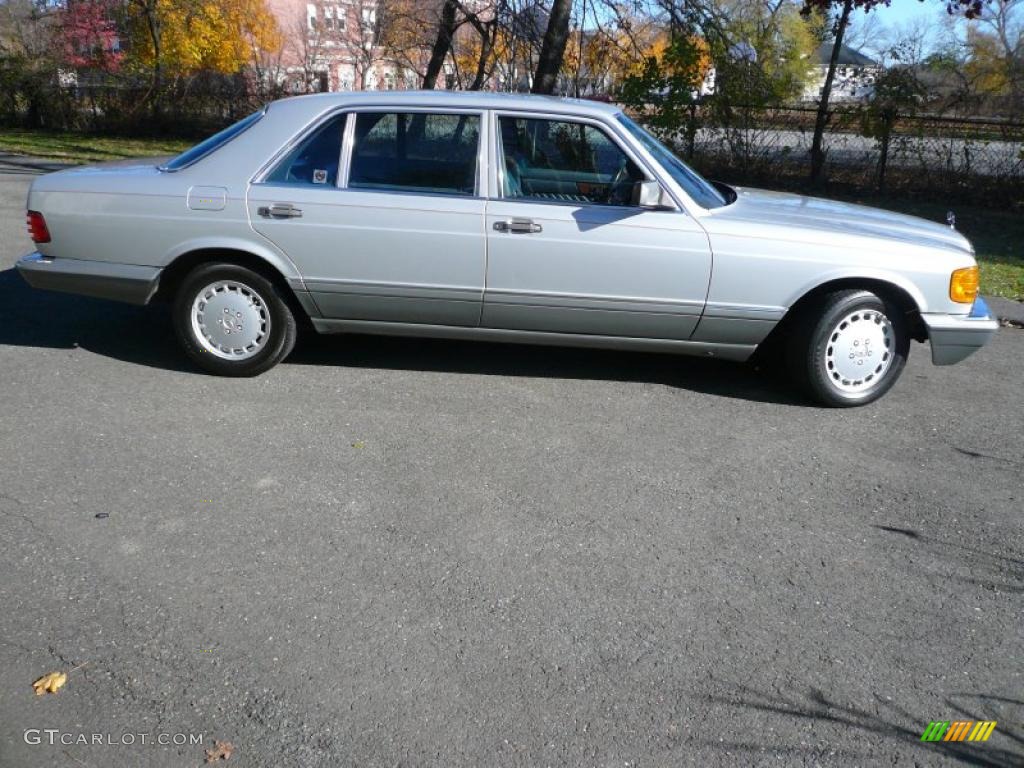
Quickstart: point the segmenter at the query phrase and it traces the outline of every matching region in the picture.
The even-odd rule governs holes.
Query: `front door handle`
[[[267,218],[297,218],[302,216],[302,211],[291,204],[283,203],[276,203],[269,206],[262,206],[257,209],[258,215]]]
[[[538,233],[542,231],[542,226],[529,219],[512,219],[504,221],[498,221],[494,223],[493,228],[497,231],[518,234],[523,234]]]

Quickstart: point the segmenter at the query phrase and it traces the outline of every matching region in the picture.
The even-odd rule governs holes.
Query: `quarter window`
[[[260,110],[239,121],[179,155],[160,168],[165,171],[175,171],[183,169],[215,151],[242,133],[263,117],[264,110]]]
[[[500,125],[504,161],[503,196],[507,198],[558,201],[585,204],[628,206],[631,202],[634,185],[645,177],[639,167],[601,130],[589,124],[515,117],[500,117]]]
[[[336,186],[345,116],[341,115],[330,119],[305,139],[281,161],[267,178],[267,182],[284,184],[330,186]]]
[[[442,194],[471,195],[475,193],[480,119],[479,115],[461,114],[389,113],[363,113],[357,113],[348,187],[356,189],[420,192]]]

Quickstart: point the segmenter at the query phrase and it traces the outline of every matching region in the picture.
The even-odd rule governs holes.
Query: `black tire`
[[[880,398],[895,384],[905,366],[909,351],[910,337],[905,313],[897,305],[867,290],[847,289],[826,294],[803,311],[792,327],[787,353],[787,366],[798,386],[819,403],[833,407],[848,407],[864,405]]]
[[[271,281],[250,269],[231,263],[209,263],[198,266],[187,275],[178,290],[173,309],[173,322],[177,336],[187,355],[202,369],[221,376],[246,377],[259,375],[285,359],[294,347],[297,335],[296,321],[286,299]],[[250,341],[242,351],[229,351],[230,343],[220,348],[213,342],[218,338],[226,342],[233,341],[224,335],[234,331],[230,323],[217,323],[221,328],[200,321],[201,313],[193,323],[193,309],[199,306],[208,307],[215,303],[237,302],[240,339]],[[223,288],[208,294],[210,303],[196,305],[199,294],[208,288],[223,283]],[[221,307],[229,317],[228,307]]]

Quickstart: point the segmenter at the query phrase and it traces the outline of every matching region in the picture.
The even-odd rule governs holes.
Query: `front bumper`
[[[161,269],[154,267],[64,258],[51,258],[35,252],[22,257],[16,264],[17,270],[32,287],[49,290],[72,293],[142,305],[147,304],[157,290]]]
[[[922,318],[926,326],[931,346],[933,365],[950,365],[961,361],[989,342],[999,328],[998,320],[992,316],[984,300],[978,296],[969,315],[923,314]]]

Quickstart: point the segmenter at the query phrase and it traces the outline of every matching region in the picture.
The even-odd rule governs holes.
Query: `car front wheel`
[[[174,322],[176,333],[188,356],[202,368],[212,373],[227,376],[254,376],[264,372],[285,358],[294,347],[297,331],[293,314],[276,286],[260,274],[240,266],[227,263],[202,264],[187,275],[178,292],[174,308]]]
[[[840,407],[862,405],[878,399],[894,385],[905,365],[909,351],[909,334],[904,313],[894,304],[871,292],[863,290],[840,290],[827,295],[801,319],[797,331],[791,338],[790,367],[796,379],[813,398],[826,405]]]

